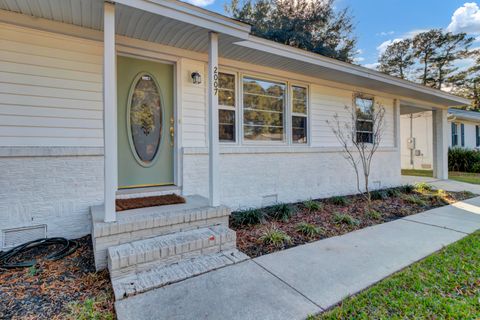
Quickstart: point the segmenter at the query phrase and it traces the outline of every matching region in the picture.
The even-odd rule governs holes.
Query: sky
[[[436,0],[336,0],[335,6],[340,9],[348,7],[353,15],[355,30],[358,40],[357,47],[358,51],[356,63],[372,68],[376,66],[377,59],[379,55],[392,40],[408,37],[424,30],[439,28],[454,32],[464,32],[477,38],[472,48],[480,47],[480,1]],[[225,15],[224,8],[225,0],[187,0],[191,3]]]

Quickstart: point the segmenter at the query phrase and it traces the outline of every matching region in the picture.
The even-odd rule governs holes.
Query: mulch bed
[[[340,235],[370,226],[395,220],[410,215],[422,212],[430,209],[448,204],[440,201],[433,197],[424,196],[417,194],[428,204],[425,206],[413,204],[399,197],[390,197],[386,199],[372,201],[372,208],[383,215],[380,219],[373,219],[365,215],[366,201],[363,197],[358,195],[345,197],[351,203],[347,205],[333,205],[329,199],[316,200],[324,206],[319,211],[309,212],[302,203],[293,204],[295,214],[287,221],[278,221],[270,219],[261,224],[255,225],[237,226],[231,216],[230,224],[231,228],[235,230],[237,234],[237,247],[243,252],[251,257],[256,257],[314,241]],[[291,242],[280,246],[267,245],[260,240],[260,238],[266,230],[274,226],[291,237]],[[312,237],[308,237],[296,231],[297,224],[301,222],[307,222],[323,229],[322,233]],[[334,215],[337,213],[347,214],[361,221],[359,225],[356,226],[338,223],[334,223]],[[468,194],[461,192],[448,192],[447,201],[451,203],[472,197],[472,194]]]
[[[83,302],[88,298],[108,297],[101,305],[96,307],[113,314],[113,294],[110,282],[108,271],[95,272],[93,254],[90,235],[77,240],[79,245],[75,252],[61,260],[53,261],[41,260],[52,248],[39,248],[31,250],[19,258],[23,260],[35,258],[39,261],[34,268],[0,269],[0,319],[76,319],[73,315],[69,315],[69,304],[73,302]]]
[[[163,195],[159,196],[136,198],[128,199],[116,199],[116,212],[121,211],[133,209],[150,207],[157,206],[177,204],[186,202],[185,198],[175,194],[171,194],[167,195]]]

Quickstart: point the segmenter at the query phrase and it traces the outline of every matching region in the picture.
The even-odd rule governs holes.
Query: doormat
[[[175,194],[166,195],[147,197],[127,199],[116,199],[116,212],[121,211],[133,209],[143,208],[157,206],[177,204],[184,203],[186,202],[185,198]]]

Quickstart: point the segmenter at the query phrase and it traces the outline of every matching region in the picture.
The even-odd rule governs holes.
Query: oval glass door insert
[[[160,146],[162,135],[162,107],[161,98],[158,86],[153,76],[147,73],[143,73],[138,75],[132,85],[129,102],[127,110],[127,119],[129,139],[133,154],[138,162],[143,166],[151,166],[156,158]]]

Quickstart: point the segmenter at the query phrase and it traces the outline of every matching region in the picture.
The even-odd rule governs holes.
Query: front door
[[[119,188],[127,188],[169,185],[174,183],[173,157],[174,129],[173,106],[173,65],[125,57],[118,57],[117,63],[118,95],[118,180]]]

